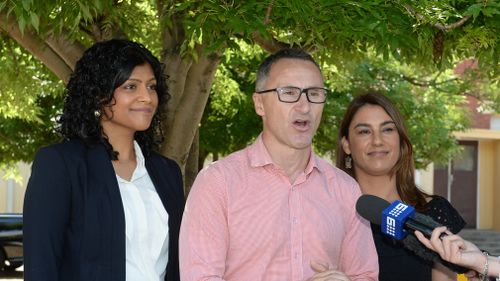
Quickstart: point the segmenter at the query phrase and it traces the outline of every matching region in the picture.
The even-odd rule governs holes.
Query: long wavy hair
[[[419,211],[425,210],[426,198],[429,196],[421,190],[415,185],[414,174],[415,167],[414,165],[412,145],[406,130],[403,119],[400,113],[393,103],[385,96],[376,92],[368,92],[368,93],[355,97],[349,105],[342,119],[338,136],[336,152],[336,166],[356,179],[354,168],[348,169],[345,164],[345,160],[347,156],[342,147],[341,139],[344,137],[349,140],[349,128],[352,121],[359,109],[368,104],[382,107],[394,122],[400,138],[400,156],[396,164],[391,170],[391,174],[396,177],[397,192],[403,202],[413,205]]]
[[[103,143],[112,159],[116,161],[118,154],[113,148],[103,130],[100,119],[105,107],[111,107],[114,103],[114,91],[128,79],[135,67],[146,63],[150,65],[157,81],[156,90],[158,98],[158,106],[150,126],[147,130],[136,132],[134,138],[147,156],[152,150],[158,150],[163,138],[161,119],[165,109],[164,105],[170,97],[168,90],[167,81],[163,66],[155,56],[146,48],[142,45],[128,40],[113,39],[108,41],[98,42],[85,51],[82,57],[77,63],[65,90],[65,100],[62,114],[58,117],[58,132],[66,139],[80,139],[88,146],[93,146],[99,143]]]

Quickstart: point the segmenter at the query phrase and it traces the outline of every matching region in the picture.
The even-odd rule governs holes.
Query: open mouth
[[[307,130],[310,126],[310,122],[306,120],[295,120],[293,123],[294,127],[300,130]]]

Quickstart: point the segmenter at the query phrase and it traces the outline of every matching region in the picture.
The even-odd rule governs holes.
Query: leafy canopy
[[[500,112],[499,67],[500,2],[484,0],[374,0],[370,1],[330,0],[213,1],[109,0],[53,0],[47,1],[25,0],[0,0],[0,99],[0,162],[5,166],[20,160],[29,162],[37,148],[59,139],[54,132],[54,121],[61,108],[64,84],[39,58],[35,51],[54,49],[54,38],[60,38],[89,47],[93,42],[110,37],[126,37],[141,42],[162,59],[177,53],[187,66],[199,61],[201,56],[220,54],[221,58],[203,117],[200,123],[200,148],[206,153],[222,155],[243,147],[260,131],[260,121],[253,111],[251,98],[255,70],[267,52],[284,46],[297,46],[310,50],[321,63],[328,87],[332,89],[315,143],[315,149],[322,154],[330,156],[335,145],[337,128],[344,109],[352,97],[361,91],[370,88],[382,91],[398,104],[406,120],[416,151],[416,162],[421,168],[431,161],[444,161],[456,148],[452,132],[465,129],[467,116],[463,109],[464,93],[482,99],[484,109]],[[477,69],[458,76],[452,69],[466,58],[474,58],[478,63]],[[31,49],[22,48],[19,43],[29,36],[36,36],[47,45]],[[12,32],[16,26],[25,37],[20,37]],[[183,94],[173,91],[174,96]],[[163,60],[168,65],[173,61]]]

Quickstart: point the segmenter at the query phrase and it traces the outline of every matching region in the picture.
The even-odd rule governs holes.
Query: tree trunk
[[[199,158],[199,130],[197,130],[191,147],[185,168],[184,185],[184,191],[186,198],[190,190],[190,189],[194,182],[196,177],[199,170],[198,162]]]
[[[202,168],[203,170],[204,164],[207,158],[209,153],[205,150],[200,148],[198,150],[198,173]]]
[[[221,57],[219,54],[213,53],[208,55],[204,53],[204,49],[200,46],[196,50],[198,59],[186,58],[182,59],[179,53],[171,52],[166,54],[164,60],[166,68],[166,73],[169,77],[169,90],[172,97],[167,106],[167,115],[165,120],[163,120],[165,136],[165,141],[160,152],[178,163],[185,176],[186,187],[193,183],[186,176],[196,175],[198,171],[197,165],[186,166],[192,145],[200,123],[208,98],[217,67]]]

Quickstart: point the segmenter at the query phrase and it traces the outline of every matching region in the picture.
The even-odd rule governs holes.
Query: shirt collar
[[[274,165],[271,157],[268,151],[263,142],[262,132],[257,138],[253,144],[249,148],[249,162],[251,167],[262,167],[270,164]],[[308,163],[304,171],[306,175],[307,174],[311,173],[314,167],[319,170],[317,171],[323,172],[318,164],[317,157],[313,152],[311,152]]]
[[[130,180],[131,183],[147,174],[147,171],[145,167],[145,159],[143,155],[142,151],[138,143],[134,140],[134,147],[136,158],[136,167],[134,171]],[[117,175],[116,175],[119,181],[124,182],[128,182]]]
[[[260,134],[255,141],[249,148],[249,156],[250,166],[253,167],[261,167],[266,165],[273,164],[271,157],[267,150],[267,149],[264,144],[262,138],[262,134]]]
[[[143,155],[142,151],[138,143],[134,139],[134,148],[136,156],[137,168],[141,168],[141,169],[145,167],[145,159]]]

